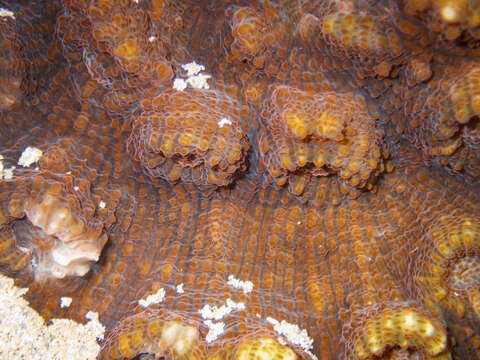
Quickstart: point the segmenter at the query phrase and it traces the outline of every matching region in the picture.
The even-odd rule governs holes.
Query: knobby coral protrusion
[[[431,79],[428,84],[428,88],[420,92],[405,106],[409,123],[405,132],[411,141],[420,146],[427,156],[432,157],[435,161],[459,171],[463,170],[476,177],[480,176],[479,170],[480,160],[478,153],[478,147],[480,143],[480,133],[478,127],[478,117],[480,113],[480,67],[467,63],[461,68],[447,68],[439,77]]]
[[[425,0],[421,1],[415,0],[407,0],[404,4],[403,10],[407,13],[418,17],[425,22],[432,31],[440,35],[443,39],[452,41],[463,37],[462,41],[470,45],[480,38],[478,27],[480,24],[480,5],[477,1],[461,0]]]
[[[238,174],[246,169],[246,155],[249,148],[249,144],[245,133],[242,127],[242,121],[237,111],[237,103],[227,95],[211,91],[194,90],[187,92],[165,93],[152,101],[152,110],[141,114],[133,119],[133,129],[129,138],[127,147],[133,158],[140,162],[147,175],[152,179],[161,178],[173,183],[180,181],[201,185],[224,186],[233,182]]]
[[[232,34],[235,40],[233,42],[231,46],[232,50],[232,54],[235,59],[241,60],[245,59],[250,61],[255,67],[263,67],[267,59],[266,60],[267,43],[265,39],[268,31],[270,30],[267,26],[267,19],[259,14],[253,9],[249,7],[242,7],[234,12],[231,21]]]
[[[262,116],[266,127],[260,138],[260,152],[270,174],[280,186],[288,181],[292,187],[293,192],[298,195],[302,194],[311,176],[327,176],[335,173],[354,187],[371,189],[376,176],[384,170],[382,142],[382,131],[375,126],[375,122],[369,115],[361,98],[348,93],[325,92],[314,95],[298,89],[279,85],[273,92],[271,97],[265,105]]]
[[[264,359],[293,360],[300,358],[295,353],[295,352],[288,347],[280,344],[274,339],[267,337],[261,337],[259,338],[252,338],[244,341],[237,347],[235,360]]]
[[[436,221],[432,226],[426,238],[421,260],[417,265],[416,280],[425,299],[426,303],[430,306],[439,305],[451,309],[462,317],[467,313],[475,314],[480,317],[480,280],[479,276],[480,262],[480,222],[476,219],[466,219],[444,216]]]
[[[205,359],[205,353],[204,345],[200,339],[197,327],[186,323],[179,319],[170,319],[162,318],[158,311],[141,313],[127,318],[121,321],[117,327],[108,335],[102,347],[102,358],[107,359],[117,359],[132,358],[143,353],[153,354],[158,357],[162,357],[166,359]]]
[[[8,217],[5,222],[2,236],[9,236],[8,241],[15,243],[16,253],[28,254],[34,274],[36,279],[40,281],[50,278],[63,278],[67,276],[83,276],[89,271],[92,264],[98,261],[102,250],[108,238],[104,230],[104,223],[94,214],[95,208],[92,201],[88,197],[88,188],[85,194],[78,194],[71,186],[60,181],[50,177],[44,177],[40,175],[27,182],[28,186],[24,190],[18,189],[13,191],[8,206]]]
[[[442,322],[434,318],[425,311],[411,304],[403,303],[390,303],[383,306],[375,306],[357,311],[353,315],[353,320],[344,327],[344,336],[346,343],[346,353],[349,359],[375,359],[379,357],[383,359],[390,359],[390,351],[406,350],[415,351],[421,356],[435,357],[441,354],[444,359],[449,358],[447,347],[447,334],[445,326]]]

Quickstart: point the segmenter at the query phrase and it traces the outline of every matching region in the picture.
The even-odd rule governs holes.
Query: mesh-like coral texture
[[[354,314],[353,324],[346,324],[345,333],[347,341],[346,348],[347,356],[352,359],[372,359],[383,354],[393,348],[409,349],[415,349],[420,355],[434,357],[445,352],[447,348],[447,334],[444,324],[434,319],[424,310],[415,308],[412,304],[390,304],[385,308],[380,307],[362,310]],[[348,334],[351,330],[348,326],[353,326],[353,334]]]
[[[429,232],[429,236],[425,241],[422,257],[423,261],[416,271],[416,278],[427,302],[432,305],[439,303],[455,311],[463,317],[467,312],[480,317],[480,280],[477,272],[480,265],[480,232],[478,219],[472,219],[446,216],[438,220]]]
[[[198,185],[224,186],[233,182],[238,174],[246,169],[246,156],[249,146],[246,135],[241,126],[241,119],[235,107],[235,102],[225,94],[217,93],[212,91],[194,90],[195,91],[166,93],[152,101],[154,110],[134,118],[132,131],[128,144],[128,148],[135,160],[140,161],[147,174],[152,178],[162,178],[172,183],[179,181],[192,182]]]
[[[30,257],[32,269],[36,278],[41,281],[52,277],[57,278],[63,278],[67,276],[84,276],[89,270],[91,265],[99,260],[100,254],[108,238],[104,231],[104,222],[95,215],[95,206],[89,196],[88,186],[80,191],[72,189],[72,178],[68,176],[62,180],[39,175],[12,191],[8,191],[10,198],[4,199],[8,207],[8,219],[3,230],[8,244],[14,243],[16,251],[21,251]]]
[[[375,122],[369,115],[361,98],[345,93],[326,92],[313,95],[307,92],[284,86],[278,86],[265,106],[262,115],[266,128],[259,141],[260,154],[269,172],[279,185],[285,184],[287,180],[291,183],[308,182],[309,175],[316,176],[327,176],[335,173],[354,187],[371,189],[373,180],[384,169],[382,147],[382,131],[376,127]],[[301,184],[294,187],[294,193],[300,195],[306,186]]]
[[[108,336],[102,346],[102,353],[101,355],[103,359],[118,359],[133,358],[144,353],[148,353],[166,359],[188,359],[192,360],[205,358],[205,349],[199,337],[199,332],[196,326],[190,325],[183,322],[179,319],[166,319],[162,318],[162,314],[157,312],[145,312],[124,319]]]

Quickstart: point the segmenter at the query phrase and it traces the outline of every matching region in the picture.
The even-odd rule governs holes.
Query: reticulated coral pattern
[[[56,1],[1,1],[0,26],[0,271],[28,289],[27,299],[45,319],[67,317],[81,322],[89,311],[96,311],[107,330],[98,359],[443,359],[476,359],[480,357],[480,124],[480,12],[476,1],[361,0],[289,1],[60,0]],[[71,298],[70,306],[60,306],[62,297]]]
[[[262,115],[266,127],[260,135],[259,147],[262,160],[266,165],[269,172],[278,185],[283,185],[288,181],[293,193],[300,196],[309,182],[309,176],[327,176],[338,173],[338,176],[348,181],[350,185],[361,188],[366,187],[371,189],[375,177],[384,170],[382,151],[383,134],[375,125],[374,120],[368,115],[363,99],[347,94],[328,92],[309,94],[290,87],[280,86],[273,91],[270,101],[264,105]]]
[[[191,182],[201,185],[223,186],[230,184],[234,180],[237,173],[246,170],[246,155],[249,148],[246,132],[242,131],[239,105],[234,102],[225,94],[217,94],[212,91],[198,90],[187,93],[182,91],[166,92],[152,100],[151,111],[147,108],[137,117],[133,117],[132,132],[126,147],[134,159],[141,162],[148,175],[153,178],[160,177],[173,183],[181,180],[185,183]]]

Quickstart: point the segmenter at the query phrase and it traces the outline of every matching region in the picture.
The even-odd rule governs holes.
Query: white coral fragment
[[[28,167],[34,163],[38,162],[42,156],[43,152],[39,149],[34,147],[29,146],[23,151],[19,160],[18,161],[18,165],[25,167]]]
[[[317,358],[310,352],[313,348],[313,340],[308,334],[307,330],[301,329],[298,325],[290,323],[284,320],[280,322],[273,318],[267,316],[266,320],[273,325],[274,331],[281,335],[285,337],[289,343],[300,346],[303,350],[309,354],[311,358]]]
[[[187,83],[184,79],[180,78],[175,78],[173,84],[173,88],[178,91],[183,91],[187,88],[188,84]]]
[[[15,19],[15,14],[11,11],[7,9],[3,8],[0,8],[0,18],[2,18],[2,20],[6,20],[6,18],[10,18]]]
[[[195,61],[190,63],[181,65],[182,67],[187,73],[185,78],[178,77],[174,79],[173,88],[178,91],[183,91],[189,86],[196,89],[209,89],[210,87],[207,80],[211,78],[211,75],[202,73],[205,69],[204,65],[198,64]]]
[[[164,289],[160,288],[157,292],[151,295],[144,299],[141,299],[137,302],[143,307],[149,307],[150,305],[160,303],[164,301],[166,293]]]
[[[183,288],[184,284],[182,283],[176,286],[176,291],[179,295],[180,294],[184,293],[184,289]]]
[[[60,307],[63,308],[68,307],[70,306],[72,302],[72,298],[70,297],[61,297],[60,300]]]
[[[207,80],[211,78],[211,75],[205,74],[200,74],[189,77],[186,81],[192,88],[199,89],[209,89],[210,87],[207,81]]]
[[[222,126],[228,125],[232,125],[231,119],[230,121],[228,118],[224,117],[217,123],[221,129],[222,128],[224,127]]]
[[[223,322],[212,322],[211,320],[207,320],[203,322],[209,329],[209,331],[206,336],[206,343],[210,343],[218,339],[218,337],[224,333],[224,329],[225,325]]]
[[[234,275],[229,275],[227,284],[236,289],[242,289],[245,294],[250,293],[253,289],[253,283],[250,281],[243,281],[234,277]]]
[[[203,323],[209,328],[209,332],[207,333],[206,338],[207,343],[210,343],[215,340],[224,333],[224,329],[225,325],[223,322],[213,322],[212,319],[217,321],[223,318],[229,314],[233,311],[238,310],[245,310],[245,304],[241,302],[236,302],[228,298],[225,303],[219,307],[215,306],[206,305],[201,309],[199,311],[203,319],[207,319]]]
[[[5,169],[4,167],[3,160],[4,158],[1,154],[0,156],[0,180],[3,179],[8,180],[12,178],[13,176],[13,170],[17,167],[13,166],[8,169]]]
[[[198,64],[194,61],[193,62],[181,65],[184,70],[187,71],[187,75],[188,77],[196,75],[202,71],[206,70],[205,69],[204,65]]]
[[[206,305],[199,311],[203,318],[206,319],[219,320],[221,319],[235,310],[241,310],[245,309],[244,303],[240,302],[237,303],[229,298],[226,301],[226,303],[219,307],[215,306]]]
[[[17,167],[13,166],[9,168],[4,170],[3,173],[3,179],[8,180],[12,179],[13,175],[13,172],[16,168]]]

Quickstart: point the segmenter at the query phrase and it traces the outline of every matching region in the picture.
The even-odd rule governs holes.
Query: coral
[[[368,114],[361,98],[348,94],[329,92],[319,93],[312,95],[294,88],[280,86],[274,90],[262,113],[266,128],[259,140],[260,155],[270,174],[280,186],[288,181],[294,194],[302,195],[310,176],[326,176],[336,174],[354,186],[361,188],[366,187],[371,189],[373,180],[384,169],[382,151],[382,131],[375,127],[375,122]]]
[[[366,359],[381,355],[389,349],[398,348],[405,350],[410,348],[422,354],[433,358],[447,350],[447,343],[446,329],[441,322],[431,320],[430,316],[424,312],[408,304],[395,304],[387,304],[384,308],[376,308],[364,309],[354,314],[355,320],[351,323],[347,324],[345,337],[350,338],[346,345],[347,356],[351,359]],[[354,334],[348,334],[351,326]]]
[[[272,59],[278,56],[281,51],[285,37],[284,29],[279,24],[279,15],[272,8],[268,14],[251,7],[240,7],[232,6],[228,11],[232,13],[229,23],[231,29],[232,41],[230,47],[230,53],[229,60],[233,62],[246,62],[252,66],[255,71],[261,69],[268,65],[271,66],[269,70],[273,70],[277,65],[272,64]]]
[[[444,306],[453,310],[463,317],[466,312],[480,316],[480,280],[478,276],[478,269],[480,265],[480,249],[479,220],[443,217],[433,225],[429,233],[429,238],[425,239],[425,245],[422,256],[423,257],[422,266],[417,269],[416,279],[424,293],[425,301],[431,306],[440,303]]]
[[[441,35],[446,40],[454,40],[463,35],[465,41],[473,42],[479,39],[478,27],[480,24],[480,5],[475,1],[461,0],[457,1],[451,0],[442,0],[438,1],[426,0],[406,0],[403,9],[406,13],[417,16],[425,22],[432,31]]]
[[[298,358],[296,354],[292,350],[285,346],[278,344],[275,340],[271,338],[265,337],[266,338],[261,338],[246,340],[239,346],[236,355],[235,360],[243,360],[259,358],[266,359],[278,359],[285,360],[289,359],[293,360]]]
[[[13,19],[3,20],[0,24],[0,57],[1,61],[0,70],[0,92],[1,96],[0,105],[0,109],[8,109],[20,101],[23,96],[23,92],[21,86],[25,78],[26,68],[26,63],[21,44],[19,40],[19,36],[12,25]]]
[[[30,288],[25,298],[46,321],[61,317],[81,322],[94,310],[106,330],[99,359],[171,358],[198,359],[476,359],[480,358],[479,267],[480,162],[478,6],[475,1],[351,0],[312,1],[36,0],[0,1],[0,6],[15,15],[0,20],[0,273],[15,279],[16,285]]]
[[[174,75],[174,62],[172,58],[175,54],[180,61],[184,56],[180,39],[173,39],[176,28],[181,26],[180,10],[162,1],[152,1],[143,8],[130,1],[117,2],[100,0],[81,5],[74,3],[68,5],[57,21],[57,31],[62,41],[63,52],[69,61],[79,67],[85,67],[89,75],[89,79],[94,80],[101,88],[101,96],[106,98],[110,108],[128,110],[128,106],[144,97],[144,93],[150,92],[156,88],[169,85]],[[173,28],[168,23],[177,22]]]
[[[341,12],[333,12],[324,18],[322,24],[322,33],[331,47],[337,47],[345,50],[350,58],[354,55],[361,57],[366,57],[371,53],[375,59],[380,59],[390,53],[395,55],[400,53],[400,49],[399,40],[396,34],[390,34],[382,28],[376,19],[371,17],[353,13]]]
[[[476,65],[466,63],[460,71],[456,69],[449,69],[439,80],[437,75],[429,83],[427,88],[419,92],[413,101],[407,105],[408,113],[408,126],[405,132],[408,137],[430,157],[437,162],[444,163],[457,170],[463,170],[478,178],[478,148],[479,142],[477,126],[480,70]],[[424,70],[428,73],[421,78],[429,78],[428,70]],[[418,118],[424,118],[420,123]]]
[[[203,359],[204,355],[200,344],[199,333],[195,326],[188,325],[178,320],[173,319],[169,320],[161,318],[161,314],[157,313],[143,313],[123,320],[104,342],[102,349],[102,358],[107,359],[115,359],[132,358],[143,353],[148,353],[167,359]]]
[[[133,119],[133,128],[127,146],[134,159],[141,162],[142,166],[151,178],[162,178],[172,183],[179,181],[191,182],[201,185],[223,186],[230,184],[238,173],[246,169],[246,154],[249,147],[246,135],[242,129],[241,119],[235,112],[235,102],[226,95],[217,94],[210,91],[195,90],[190,92],[167,93],[152,100],[152,111],[143,113]]]
[[[252,8],[244,7],[235,11],[232,17],[231,22],[232,34],[235,39],[231,46],[233,58],[240,60],[246,59],[250,61],[257,67],[263,67],[266,60],[265,57],[266,37],[268,29],[266,27],[266,19],[259,16]]]
[[[8,203],[8,220],[3,225],[2,237],[4,237],[5,251],[9,246],[15,253],[19,251],[25,253],[18,257],[24,261],[17,261],[12,268],[17,269],[26,265],[25,260],[27,256],[30,261],[36,279],[42,281],[51,277],[60,278],[67,276],[84,276],[90,269],[91,264],[99,260],[101,251],[108,238],[107,234],[103,230],[104,223],[92,214],[95,210],[93,203],[88,197],[88,192],[81,195],[77,194],[67,182],[72,179],[66,179],[67,184],[37,175],[26,185],[26,189],[12,192],[10,200],[6,199]]]
[[[316,36],[321,36],[324,43],[314,43],[334,57],[341,60],[340,66],[346,69],[352,67],[359,73],[360,77],[373,76],[390,77],[393,65],[399,63],[404,50],[401,40],[394,28],[383,20],[384,15],[378,16],[374,13],[365,13],[361,11],[343,10],[338,9],[334,11],[330,11],[315,19],[304,17],[302,25],[300,29],[304,39],[308,42],[315,41]]]

